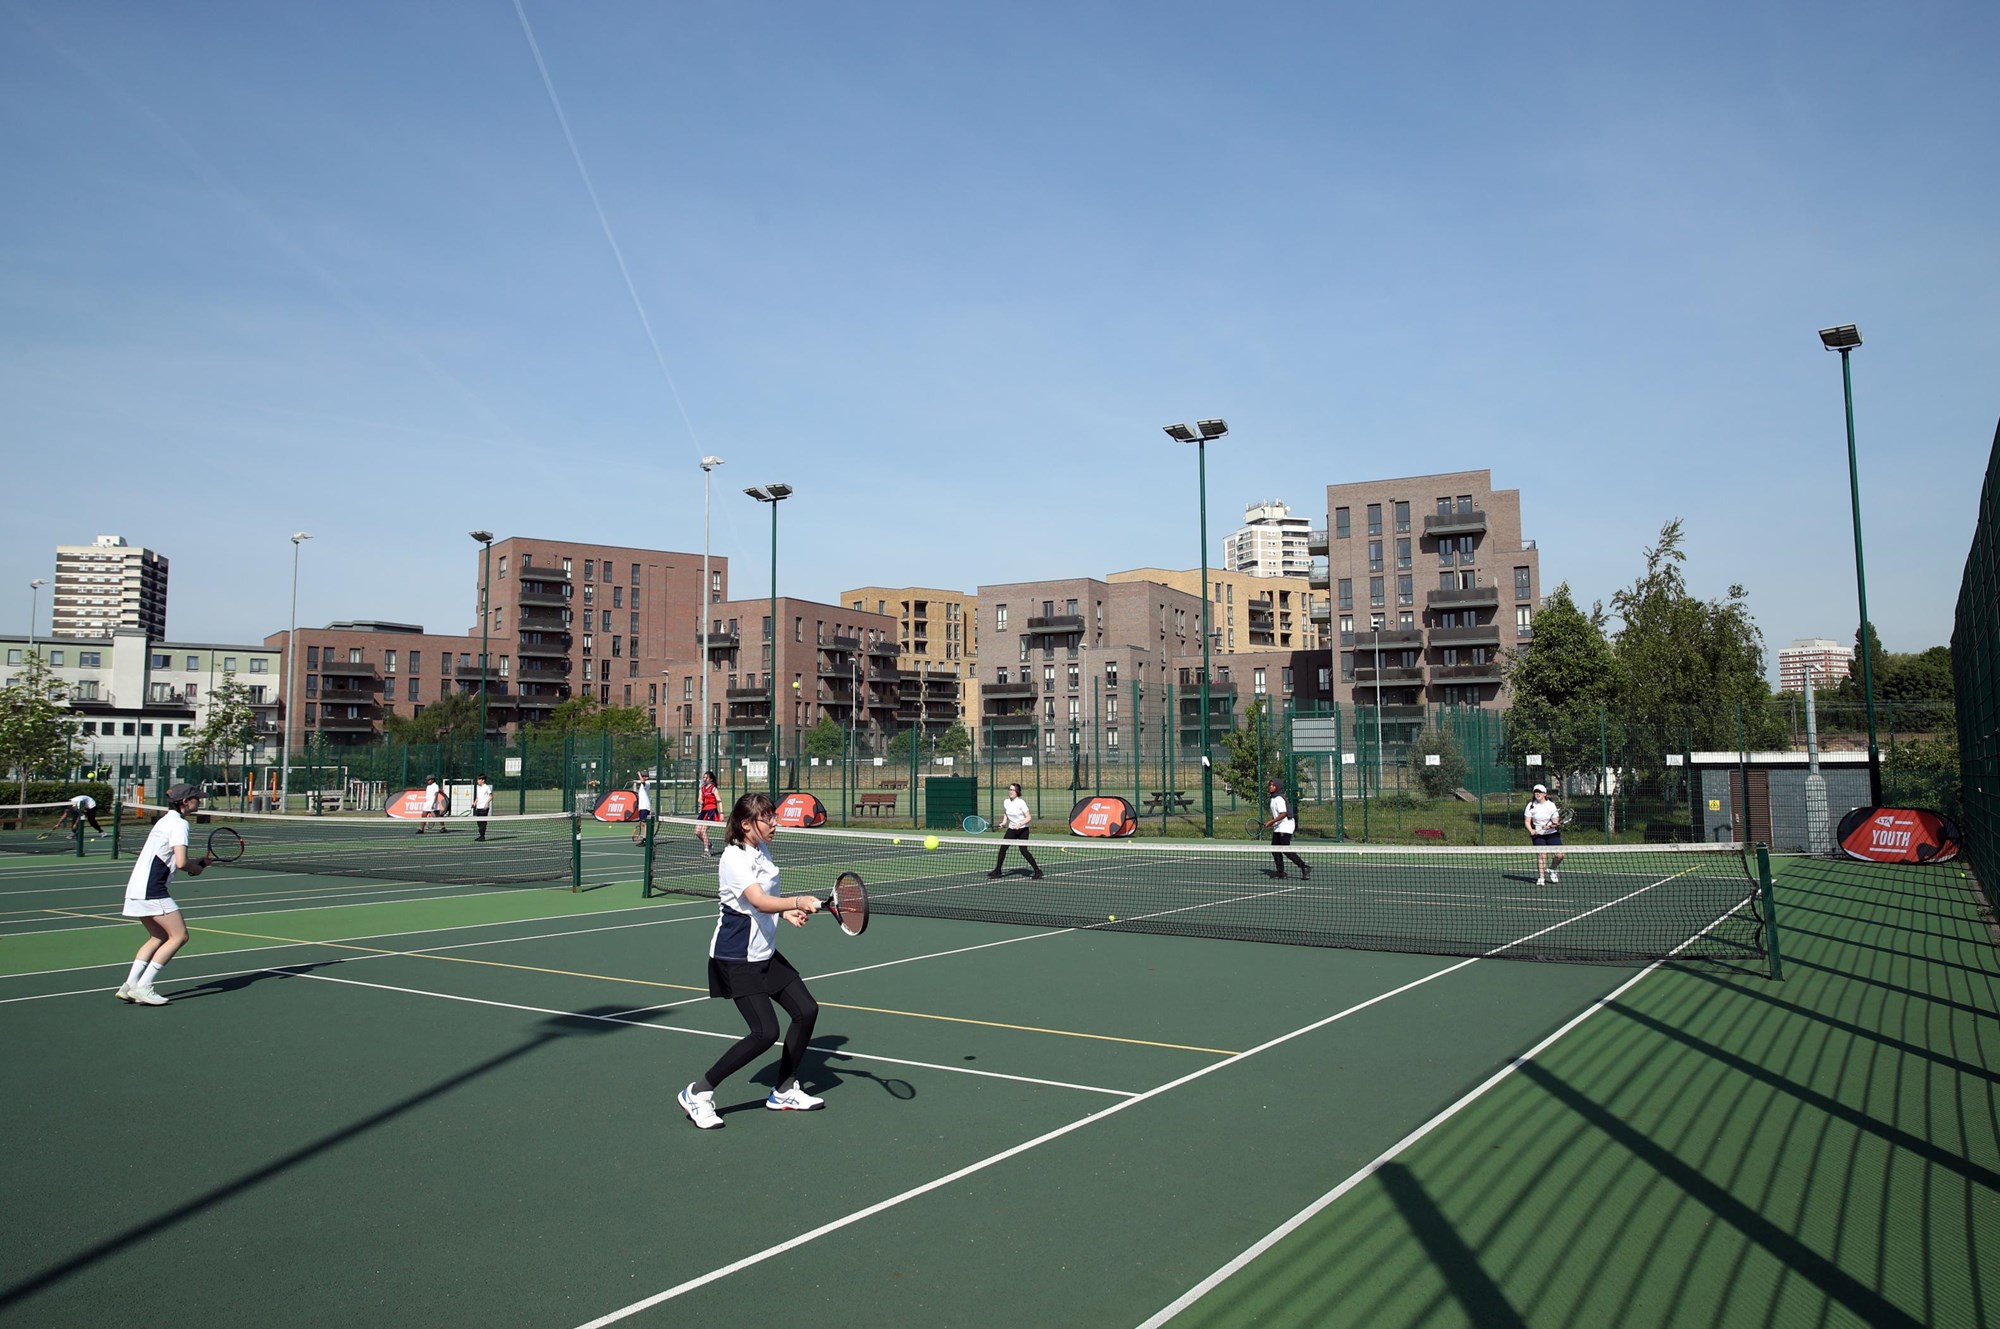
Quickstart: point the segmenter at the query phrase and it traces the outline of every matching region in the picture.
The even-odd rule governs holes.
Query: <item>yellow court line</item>
[[[426,952],[374,948],[341,942],[304,940],[205,927],[201,931],[232,937],[290,944],[323,946],[382,956],[431,959],[471,965],[679,991],[707,994],[706,987],[566,970]],[[1009,1030],[1221,1056],[1238,1055],[1231,1051],[1147,1040],[933,1014],[821,1001],[823,1007]]]

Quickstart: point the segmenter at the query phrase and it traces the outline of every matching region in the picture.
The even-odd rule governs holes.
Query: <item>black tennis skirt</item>
[[[715,998],[732,999],[749,996],[774,996],[792,983],[803,980],[795,968],[778,952],[764,961],[744,961],[724,960],[711,956],[708,963],[709,995]]]

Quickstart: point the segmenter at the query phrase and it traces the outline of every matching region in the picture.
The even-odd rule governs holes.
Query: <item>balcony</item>
[[[1426,718],[1426,707],[1422,705],[1402,705],[1388,704],[1380,707],[1381,718],[1388,722],[1416,720],[1420,721]]]
[[[1035,730],[1039,722],[1033,714],[989,716],[983,722],[988,729],[995,732],[1008,731]]]
[[[323,659],[318,672],[323,675],[362,676],[374,677],[377,673],[377,667],[371,663],[351,661],[340,661]]]
[[[1083,632],[1084,620],[1080,613],[1048,616],[1032,616],[1028,618],[1026,630],[1029,635],[1064,635]]]
[[[1308,555],[1313,556],[1326,556],[1330,551],[1329,532],[1325,527],[1308,531],[1306,546]]]
[[[1311,622],[1330,624],[1332,617],[1332,607],[1330,603],[1325,601],[1316,600],[1309,606],[1308,617]]]
[[[711,631],[707,634],[708,650],[712,653],[720,651],[730,651],[738,649],[740,645],[740,635],[737,630],[731,629],[726,631]],[[701,633],[697,630],[694,637],[699,645]]]
[[[475,663],[463,662],[455,666],[455,676],[459,678],[477,678],[483,674],[489,678],[497,679],[501,676],[497,663],[489,663],[483,667]]]
[[[747,731],[752,732],[769,730],[771,724],[770,717],[766,714],[731,714],[724,719],[724,729],[730,731]]]
[[[860,650],[863,644],[861,638],[850,636],[832,635],[820,643],[824,649],[832,651],[845,651],[850,652]]]
[[[342,716],[329,716],[323,714],[319,719],[317,727],[321,729],[346,733],[372,730],[374,726],[374,718],[365,716],[352,717]]]
[[[1424,523],[1424,536],[1429,537],[1455,536],[1462,534],[1480,534],[1487,530],[1487,514],[1482,510],[1474,509],[1469,511],[1456,511],[1452,513],[1427,516]]]
[[[1498,587],[1489,585],[1469,588],[1435,589],[1427,592],[1426,603],[1429,608],[1483,608],[1497,607],[1499,600]]]
[[[517,594],[517,601],[522,606],[549,606],[560,608],[567,605],[569,598],[558,589],[532,589],[524,585]]]
[[[358,688],[329,688],[322,688],[319,697],[314,699],[326,705],[351,705],[367,707],[373,707],[380,704],[379,698],[371,691]]]
[[[1498,661],[1491,661],[1482,664],[1443,665],[1432,667],[1431,676],[1434,681],[1440,683],[1499,683],[1503,681],[1504,666]]]
[[[523,607],[519,614],[517,625],[522,630],[544,630],[567,631],[569,623],[566,609],[532,608]]]
[[[571,648],[572,640],[568,633],[545,634],[541,640],[532,640],[524,636],[516,643],[516,654],[523,657],[557,657],[566,658]]]
[[[729,687],[725,689],[725,697],[730,700],[757,700],[768,701],[772,692],[767,686],[760,685],[755,687],[743,686]]]
[[[1432,646],[1470,646],[1499,644],[1499,631],[1497,623],[1481,626],[1431,629],[1430,639]]]
[[[902,648],[896,643],[885,640],[871,643],[867,648],[867,654],[891,658],[895,658],[901,654]]]
[[[516,578],[522,582],[538,582],[561,585],[569,584],[571,577],[570,572],[558,566],[536,565],[523,564],[516,571]]]
[[[997,700],[1019,698],[1032,698],[1035,694],[1035,686],[1030,682],[986,684],[981,690],[981,697],[988,700]]]
[[[1422,666],[1385,665],[1379,671],[1379,682],[1384,685],[1399,684],[1404,685],[1424,683],[1425,672]],[[1377,685],[1377,670],[1372,667],[1364,667],[1357,664],[1354,673],[1354,681],[1357,687],[1372,687]]]
[[[1382,649],[1421,648],[1423,644],[1423,631],[1415,628],[1399,628],[1355,633],[1355,647],[1358,651],[1375,649],[1378,645]]]
[[[1316,561],[1308,572],[1307,579],[1309,587],[1316,590],[1326,590],[1330,588],[1330,574],[1328,564]]]

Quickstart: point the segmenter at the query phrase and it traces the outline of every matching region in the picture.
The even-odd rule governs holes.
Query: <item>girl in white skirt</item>
[[[187,940],[188,934],[180,909],[170,892],[170,883],[178,870],[197,877],[210,861],[205,858],[189,861],[190,826],[187,818],[199,804],[198,790],[187,784],[177,784],[166,792],[167,811],[152,825],[129,878],[125,893],[123,915],[138,919],[149,935],[138,951],[126,981],[114,995],[129,1003],[147,1006],[167,1005],[169,999],[154,990],[158,973]]]

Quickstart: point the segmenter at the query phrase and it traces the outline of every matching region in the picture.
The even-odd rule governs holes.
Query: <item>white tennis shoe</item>
[[[163,1006],[169,1003],[170,998],[158,993],[151,985],[143,985],[129,989],[127,999],[134,1004],[146,1006]]]
[[[695,1094],[691,1084],[679,1092],[678,1099],[680,1105],[693,1124],[702,1129],[722,1128],[726,1124],[714,1107],[714,1092]]]
[[[779,1111],[805,1111],[816,1110],[824,1107],[824,1100],[809,1094],[798,1084],[791,1089],[783,1092],[774,1090],[768,1098],[765,1105],[767,1109]]]

